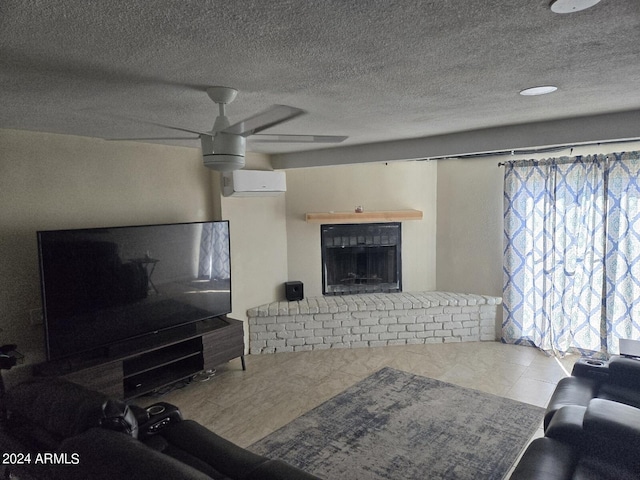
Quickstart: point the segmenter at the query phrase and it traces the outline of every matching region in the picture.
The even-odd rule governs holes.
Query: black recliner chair
[[[153,479],[162,478],[240,480],[320,480],[314,476],[277,459],[270,459],[253,453],[232,443],[193,421],[183,419],[177,407],[161,402],[145,409],[113,399],[75,384],[61,380],[33,380],[18,385],[6,392],[2,399],[8,417],[0,430],[0,451],[31,453],[31,463],[12,466],[8,473],[13,473],[22,479],[109,479],[120,478]],[[45,452],[53,452],[53,461],[38,464],[35,460],[37,455]]]
[[[609,361],[605,361],[590,359],[582,359],[575,364],[570,377],[563,378],[558,384],[550,400],[546,410],[544,424],[546,428],[557,410],[564,406],[576,405],[586,407],[592,399],[597,398],[604,399],[640,408],[640,360],[618,356],[612,356]]]
[[[511,476],[511,480],[628,480],[640,478],[640,360],[614,356],[608,362],[590,359],[582,359],[575,365],[571,376],[560,380],[549,402],[544,419],[545,437],[533,441],[526,450]]]

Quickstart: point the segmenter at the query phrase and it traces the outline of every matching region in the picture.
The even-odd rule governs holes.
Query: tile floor
[[[143,397],[136,403],[145,406],[161,400],[177,405],[182,411],[185,418],[196,420],[227,439],[243,447],[248,446],[378,370],[386,366],[536,405],[545,407],[558,381],[569,374],[577,357],[570,357],[560,360],[548,357],[536,349],[493,342],[473,342],[428,345],[395,346],[374,348],[340,349],[306,352],[252,355],[246,357],[247,371],[242,371],[239,359],[232,361],[218,369],[215,376],[204,382],[194,382],[181,389],[177,389],[161,397]],[[534,438],[543,434],[541,426]]]

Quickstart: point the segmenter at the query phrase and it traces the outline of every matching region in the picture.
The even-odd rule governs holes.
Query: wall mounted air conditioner
[[[227,197],[232,196],[268,196],[280,194],[286,191],[286,179],[285,172],[250,170],[235,170],[222,173],[221,177],[223,196]]]

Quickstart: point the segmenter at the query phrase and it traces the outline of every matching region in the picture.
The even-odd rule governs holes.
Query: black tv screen
[[[227,221],[47,231],[38,231],[38,239],[43,309],[48,360],[58,359],[160,331],[225,314],[231,312],[231,287],[229,226]]]

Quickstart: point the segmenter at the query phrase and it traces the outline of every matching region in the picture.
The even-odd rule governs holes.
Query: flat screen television
[[[48,360],[55,360],[113,345],[132,339],[153,334],[231,312],[231,282],[229,225],[227,221],[205,222],[46,231],[37,232],[38,240],[42,299]]]

